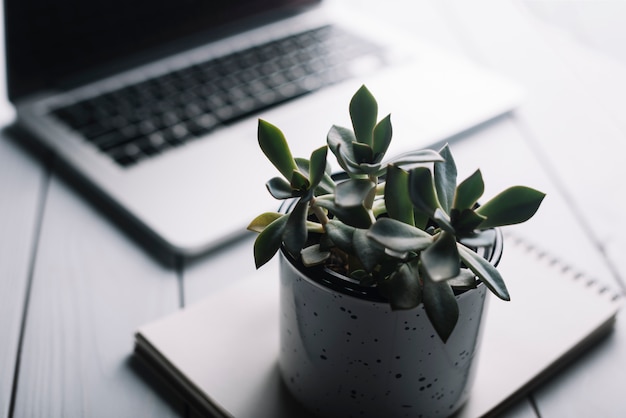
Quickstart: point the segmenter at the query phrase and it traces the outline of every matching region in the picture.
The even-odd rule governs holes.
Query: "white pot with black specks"
[[[281,251],[280,260],[281,285],[280,290],[280,350],[279,363],[282,376],[291,393],[307,408],[321,417],[424,417],[447,417],[459,409],[467,399],[476,366],[475,358],[480,342],[480,327],[485,309],[486,287],[482,284],[456,296],[460,313],[457,325],[446,343],[438,337],[425,312],[422,304],[411,310],[392,311],[388,303],[375,293],[339,278],[327,271],[318,271],[313,278],[303,273],[304,268]],[[502,238],[498,232],[494,248],[488,258],[495,265],[502,254]]]

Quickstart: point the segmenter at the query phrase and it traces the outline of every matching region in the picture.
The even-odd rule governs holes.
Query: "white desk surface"
[[[0,139],[0,417],[191,417],[194,412],[150,381],[146,370],[132,359],[133,333],[138,326],[174,311],[254,271],[250,238],[192,264],[182,263],[174,269],[164,267],[60,177],[52,160],[38,158],[21,148],[6,132]],[[626,200],[624,195],[626,136],[626,3],[622,1],[548,0],[506,0],[480,1],[450,0],[410,1],[338,0],[389,21],[411,36],[423,38],[517,80],[527,90],[526,100],[515,112],[456,138],[452,146],[461,171],[466,174],[481,166],[488,186],[487,194],[514,183],[528,184],[549,193],[538,216],[517,230],[618,291],[623,290],[626,273]],[[505,413],[506,417],[622,417],[626,408],[626,318],[618,316],[615,332]]]

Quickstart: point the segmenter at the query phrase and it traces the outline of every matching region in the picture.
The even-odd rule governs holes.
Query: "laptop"
[[[417,40],[393,34],[393,22],[369,21],[355,10],[343,10],[339,0],[233,0],[226,2],[206,0],[91,0],[87,3],[67,0],[4,0],[7,93],[17,115],[15,123],[44,147],[54,152],[72,176],[76,176],[162,252],[176,256],[196,257],[245,234],[246,224],[261,211],[278,207],[263,185],[277,173],[260,152],[256,139],[258,117],[279,126],[292,143],[295,156],[308,157],[311,150],[324,144],[330,124],[349,126],[348,101],[360,85],[365,84],[379,100],[380,118],[391,111],[394,128],[393,154],[426,147],[511,110],[520,100],[520,89],[509,81]]]

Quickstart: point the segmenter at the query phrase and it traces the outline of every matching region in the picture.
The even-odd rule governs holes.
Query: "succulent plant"
[[[294,199],[289,213],[267,212],[255,218],[247,228],[259,233],[254,244],[254,255],[257,268],[268,262],[282,246],[290,256],[301,261],[307,267],[324,264],[363,285],[377,289],[393,309],[411,309],[422,303],[430,320],[441,339],[445,342],[456,325],[459,313],[454,291],[475,287],[480,280],[500,299],[509,300],[509,294],[502,277],[495,267],[475,251],[479,248],[493,245],[496,227],[524,222],[534,215],[545,195],[541,192],[524,186],[515,186],[478,205],[485,189],[480,169],[457,185],[457,171],[454,159],[447,145],[437,152],[432,150],[417,150],[383,161],[393,135],[390,115],[378,121],[378,103],[364,85],[352,98],[349,107],[352,129],[332,125],[327,137],[327,144],[313,151],[309,159],[294,158],[283,133],[268,121],[258,120],[258,142],[265,155],[282,175],[267,181],[267,188],[273,197],[280,200]],[[327,160],[328,148],[345,174],[341,179],[332,175]]]

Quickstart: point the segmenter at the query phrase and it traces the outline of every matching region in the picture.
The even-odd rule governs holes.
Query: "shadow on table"
[[[174,409],[179,411],[183,411],[186,418],[206,417],[213,418],[230,417],[230,414],[221,412],[218,407],[210,411],[198,401],[194,401],[193,396],[180,387],[174,382],[169,380],[158,371],[158,365],[154,365],[143,358],[134,355],[129,357],[127,363],[133,372],[145,382],[151,389]],[[313,414],[308,413],[292,396],[283,382],[277,365],[273,366],[267,377],[267,382],[263,385],[263,389],[250,398],[241,400],[246,403],[243,409],[254,415],[237,416],[236,418],[315,418]]]

